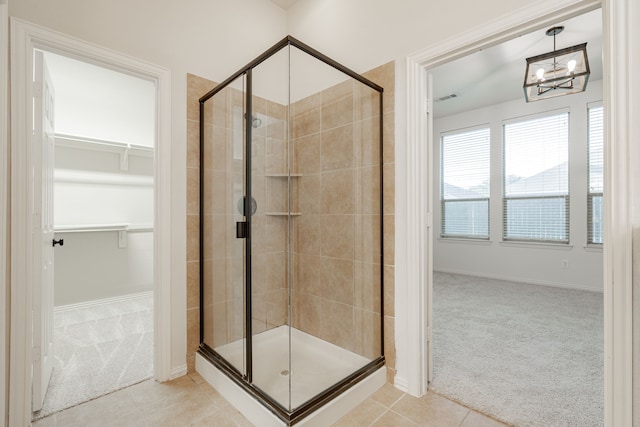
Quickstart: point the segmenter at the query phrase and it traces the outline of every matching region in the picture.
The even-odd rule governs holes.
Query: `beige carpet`
[[[42,410],[34,414],[34,419],[38,419],[67,408],[150,378],[153,373],[153,293],[148,294],[123,301],[106,303],[89,307],[54,312],[54,368]]]
[[[603,425],[604,387],[603,295],[599,293],[540,286],[451,274],[434,273],[434,339],[433,343],[434,377],[431,387],[434,391],[515,426],[544,427],[594,427]]]

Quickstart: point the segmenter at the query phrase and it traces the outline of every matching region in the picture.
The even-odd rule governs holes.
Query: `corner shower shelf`
[[[280,174],[274,174],[276,173],[272,174],[265,174],[266,177],[275,178],[284,178],[291,177],[293,178],[302,176],[302,174],[288,174],[284,173]]]
[[[303,214],[300,212],[265,212],[265,215],[270,216],[300,216]]]

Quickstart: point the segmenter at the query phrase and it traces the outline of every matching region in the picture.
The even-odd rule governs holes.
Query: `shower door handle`
[[[241,221],[243,222],[236,222],[236,238],[246,238],[247,236],[247,222]]]

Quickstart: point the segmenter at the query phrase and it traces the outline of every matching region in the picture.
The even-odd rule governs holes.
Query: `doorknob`
[[[58,243],[58,245],[63,246],[64,244],[64,240],[62,239],[57,240],[53,239],[53,247],[55,247]]]

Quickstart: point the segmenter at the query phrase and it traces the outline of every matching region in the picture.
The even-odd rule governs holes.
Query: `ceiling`
[[[526,58],[553,50],[553,38],[546,35],[544,28],[472,54],[430,70],[433,76],[434,118],[442,117],[517,99],[524,99],[523,85],[526,62]],[[601,9],[549,26],[564,25],[566,29],[556,37],[557,49],[568,47],[587,42],[587,51],[591,72],[590,81],[602,80],[602,20]],[[453,94],[457,96],[444,100],[439,100]]]
[[[283,9],[283,10],[287,10],[292,6],[300,0],[269,0],[273,3],[277,5]]]

